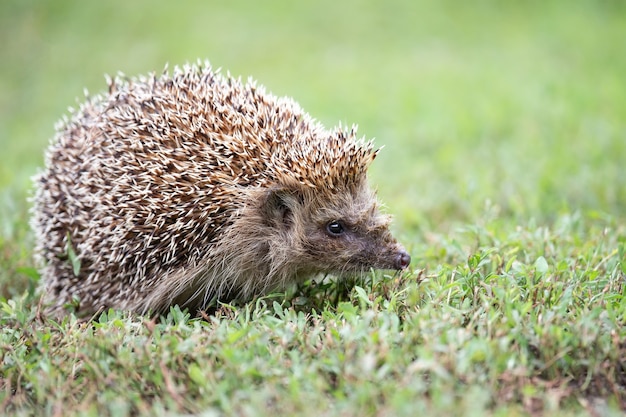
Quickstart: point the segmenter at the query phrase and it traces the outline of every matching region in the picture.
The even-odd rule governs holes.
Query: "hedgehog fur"
[[[50,313],[60,315],[72,303],[79,314],[88,315],[109,307],[145,313],[164,313],[174,304],[198,310],[212,301],[246,300],[318,274],[353,274],[373,269],[405,269],[411,258],[389,233],[387,216],[380,214],[375,196],[368,186],[365,172],[377,153],[371,142],[355,138],[355,128],[327,130],[289,98],[277,98],[250,79],[245,85],[238,79],[222,75],[206,62],[174,69],[173,73],[128,79],[122,76],[110,79],[108,93],[88,99],[57,127],[57,133],[46,154],[46,168],[36,179],[32,222],[36,237],[35,257],[41,271],[43,296]]]

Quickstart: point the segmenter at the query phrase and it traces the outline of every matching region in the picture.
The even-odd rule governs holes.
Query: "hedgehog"
[[[205,61],[153,74],[129,78],[121,74],[108,79],[108,92],[89,98],[56,125],[56,133],[47,150],[44,170],[36,178],[31,222],[35,233],[35,259],[40,271],[43,300],[50,314],[64,315],[71,306],[77,315],[89,315],[110,308],[145,314],[165,314],[173,304],[198,312],[217,302],[247,301],[316,276],[344,277],[374,270],[405,270],[411,257],[389,232],[390,216],[382,214],[375,194],[368,185],[366,171],[378,153],[371,140],[356,137],[356,126],[325,129],[292,99],[275,97],[252,79],[245,82],[214,69]]]

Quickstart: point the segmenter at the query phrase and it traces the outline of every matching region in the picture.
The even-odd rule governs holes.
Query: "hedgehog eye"
[[[343,234],[345,230],[342,224],[338,221],[332,221],[327,224],[326,229],[329,235],[334,236],[339,236]]]

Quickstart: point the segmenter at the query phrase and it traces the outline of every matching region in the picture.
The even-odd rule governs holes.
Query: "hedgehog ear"
[[[278,227],[285,229],[290,229],[293,224],[293,209],[296,202],[296,198],[294,194],[288,190],[280,188],[281,189],[270,189],[266,191],[261,207],[261,211],[264,219],[269,226]]]

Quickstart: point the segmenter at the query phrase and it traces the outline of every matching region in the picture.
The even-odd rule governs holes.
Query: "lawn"
[[[409,416],[622,415],[626,407],[626,6],[618,1],[490,1],[286,2],[183,2],[113,1],[101,2],[8,0],[0,3],[0,279],[0,415],[246,415],[351,415]],[[394,216],[393,232],[412,254],[411,270],[403,274],[373,273],[354,281],[311,283],[243,305],[223,306],[214,314],[198,318],[176,308],[159,320],[111,311],[85,324],[70,317],[58,323],[41,316],[36,291],[38,276],[31,259],[33,237],[28,225],[32,175],[42,168],[45,148],[54,134],[54,124],[84,97],[83,88],[94,94],[107,88],[103,74],[143,74],[201,58],[243,79],[252,76],[277,95],[290,95],[326,126],[358,124],[360,133],[384,147],[368,174],[387,212]]]

